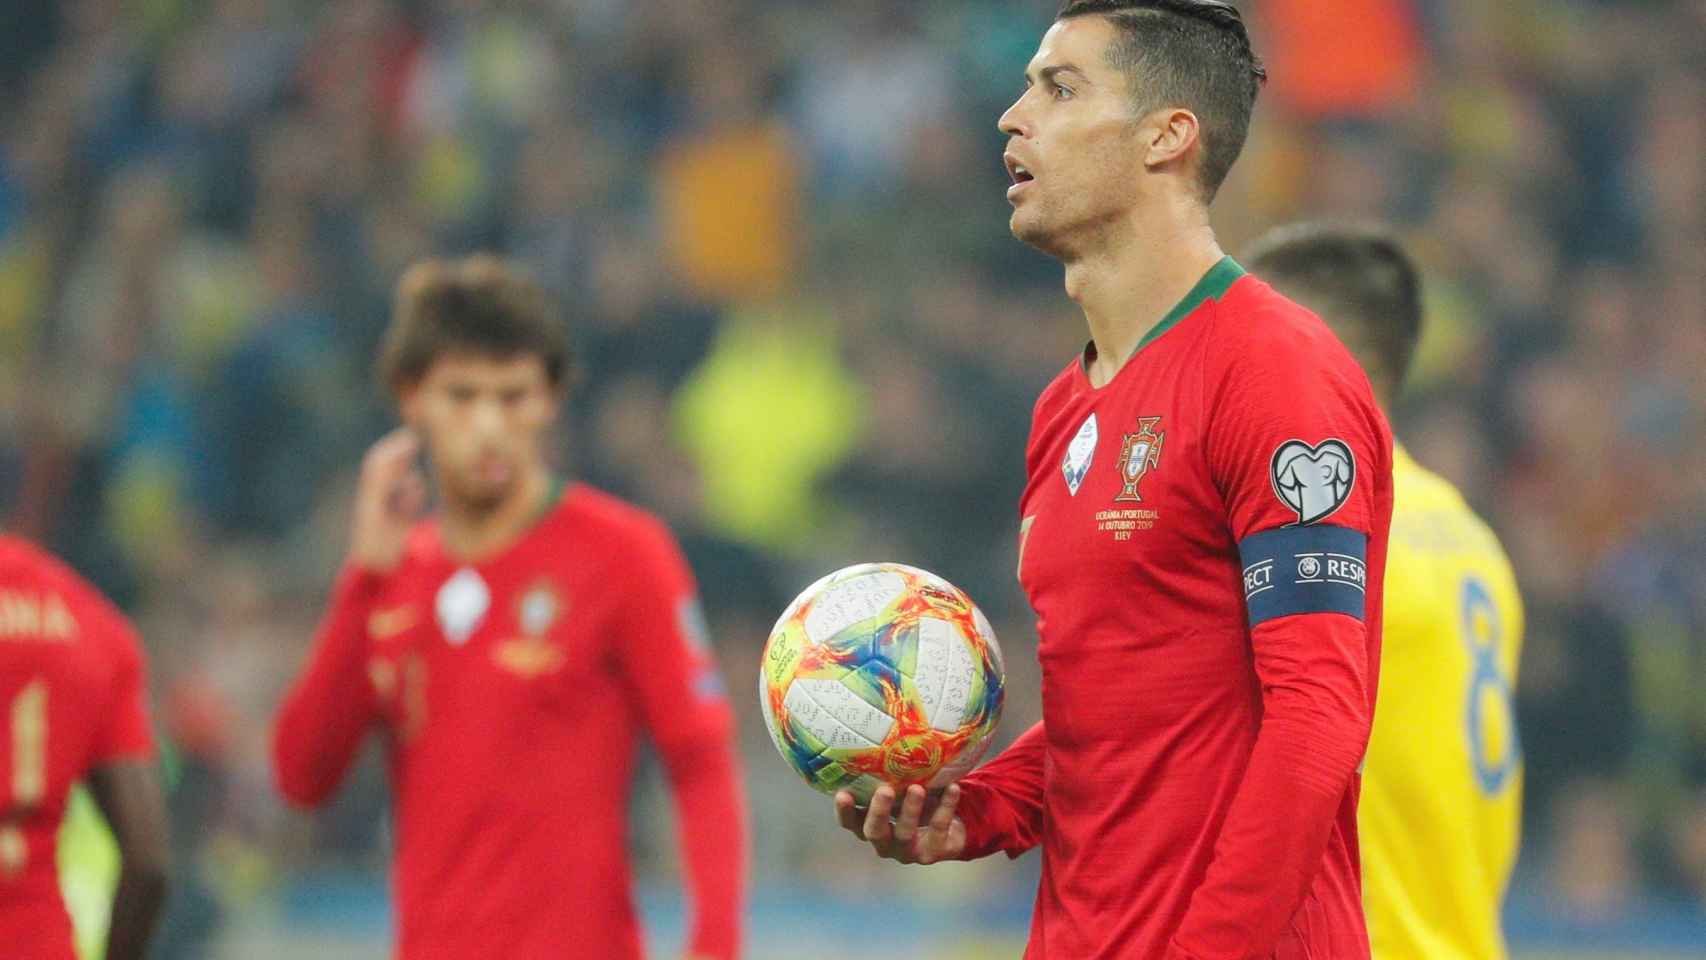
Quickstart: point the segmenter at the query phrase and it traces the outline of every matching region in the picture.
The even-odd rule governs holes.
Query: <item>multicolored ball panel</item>
[[[996,638],[986,618],[962,591],[931,573],[901,564],[880,563],[852,566],[823,577],[800,594],[779,619],[766,646],[760,672],[761,707],[773,742],[785,760],[813,787],[828,794],[848,788],[864,803],[879,784],[942,786],[974,768],[998,722],[1004,694],[1004,667]]]

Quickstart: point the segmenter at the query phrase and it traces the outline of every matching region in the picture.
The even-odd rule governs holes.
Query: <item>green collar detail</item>
[[[567,486],[565,479],[560,476],[553,475],[546,496],[536,512],[533,521],[529,526],[536,525],[557,508],[562,500]]]
[[[1175,307],[1143,337],[1133,351],[1134,355],[1196,310],[1206,301],[1220,299],[1236,281],[1246,275],[1245,269],[1228,254],[1211,267]]]

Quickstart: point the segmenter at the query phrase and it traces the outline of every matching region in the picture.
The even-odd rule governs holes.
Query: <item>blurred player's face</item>
[[[543,434],[555,420],[560,397],[548,378],[543,360],[535,354],[499,359],[475,353],[455,352],[438,356],[421,380],[401,397],[404,419],[423,436],[440,493],[447,501],[469,511],[493,510],[515,494],[530,471],[543,465]]]
[[[1105,52],[1116,36],[1115,28],[1105,17],[1089,15],[1056,22],[1047,32],[1026,71],[1026,90],[999,120],[999,129],[1010,137],[1004,159],[1013,184],[1006,195],[1013,207],[1010,226],[1014,236],[1052,255],[1066,258],[1082,250],[1098,231],[1125,217],[1139,201],[1143,176],[1142,123],[1134,114],[1125,74],[1105,62]]]

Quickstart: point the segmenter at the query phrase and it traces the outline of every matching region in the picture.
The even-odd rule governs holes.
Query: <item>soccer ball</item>
[[[863,805],[879,785],[942,787],[971,771],[981,757],[998,722],[1004,698],[1004,671],[1001,651],[988,620],[964,592],[929,572],[896,563],[866,563],[838,570],[810,585],[793,601],[774,626],[760,664],[760,705],[771,737],[782,757],[813,787],[828,794],[848,788]]]

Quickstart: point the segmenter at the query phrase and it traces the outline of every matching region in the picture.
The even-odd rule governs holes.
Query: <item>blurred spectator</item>
[[[790,135],[778,118],[764,114],[759,78],[746,51],[718,46],[701,53],[684,79],[691,94],[685,113],[693,121],[665,145],[658,173],[660,220],[667,247],[691,294],[726,301],[764,300],[780,295],[796,270],[798,165]]]

